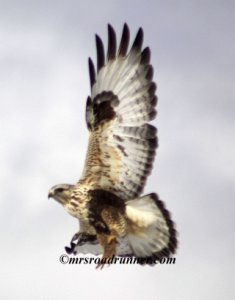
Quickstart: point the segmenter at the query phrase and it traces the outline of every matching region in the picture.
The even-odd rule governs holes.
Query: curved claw
[[[69,247],[68,248],[66,245],[65,250],[67,254],[72,254],[73,253],[73,249]]]

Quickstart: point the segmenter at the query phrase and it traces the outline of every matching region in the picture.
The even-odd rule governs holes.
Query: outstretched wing
[[[108,24],[108,45],[107,56],[105,59],[104,47],[101,39],[96,34],[97,60],[97,68],[96,72],[92,61],[89,57],[89,68],[91,88],[91,97],[88,96],[86,110],[86,121],[90,133],[88,149],[83,178],[103,189],[111,191],[120,197],[125,200],[132,199],[140,195],[144,187],[147,177],[151,171],[156,150],[157,145],[156,128],[147,123],[155,118],[156,112],[155,108],[157,101],[155,94],[156,86],[152,80],[153,76],[153,68],[150,63],[150,50],[148,47],[142,50],[143,36],[143,31],[140,27],[132,46],[128,52],[129,38],[129,28],[125,23],[123,30],[119,48],[117,52],[116,47],[116,34],[112,27]]]

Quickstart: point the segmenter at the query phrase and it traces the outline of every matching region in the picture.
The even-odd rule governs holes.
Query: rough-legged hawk
[[[125,24],[123,28],[120,44],[117,50],[115,30],[108,24],[108,47],[106,57],[102,40],[96,34],[97,60],[97,69],[89,58],[89,67],[91,90],[91,96],[87,97],[86,112],[86,122],[90,133],[88,150],[82,177],[76,185],[64,184],[56,185],[50,189],[49,196],[61,203],[67,212],[79,220],[81,230],[73,236],[70,247],[66,247],[67,253],[84,253],[103,254],[103,258],[109,258],[115,256],[132,256],[144,258],[159,258],[168,256],[174,253],[177,245],[176,232],[169,213],[162,202],[155,193],[141,196],[147,177],[150,173],[152,168],[157,146],[156,128],[148,123],[156,117],[155,107],[158,99],[155,94],[156,86],[153,80],[153,68],[150,62],[150,51],[148,47],[142,50],[143,36],[143,30],[140,28],[129,51],[129,27]]]

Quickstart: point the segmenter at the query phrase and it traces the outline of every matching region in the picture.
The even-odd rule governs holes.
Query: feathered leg
[[[97,238],[99,242],[102,246],[104,250],[103,256],[100,262],[97,266],[96,268],[98,269],[98,268],[102,269],[104,266],[104,265],[108,263],[107,260],[112,258],[116,253],[117,238],[113,235],[102,234],[98,234],[97,237]]]

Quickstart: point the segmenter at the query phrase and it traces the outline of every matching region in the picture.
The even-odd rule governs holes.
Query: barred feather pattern
[[[91,59],[89,59],[89,66],[91,89],[91,96],[87,98],[86,117],[87,126],[90,131],[90,136],[86,161],[82,179],[91,183],[95,184],[97,188],[102,188],[111,191],[126,201],[137,197],[142,193],[146,180],[152,169],[157,146],[157,129],[148,123],[155,118],[156,114],[155,106],[157,102],[157,98],[155,94],[156,88],[156,84],[152,81],[153,75],[153,68],[150,63],[150,51],[148,47],[142,50],[143,36],[143,30],[140,28],[132,45],[128,52],[129,38],[129,27],[125,24],[123,30],[120,44],[118,51],[116,48],[116,34],[112,27],[108,24],[108,51],[105,59],[104,47],[101,39],[96,35],[97,57],[97,71]]]

